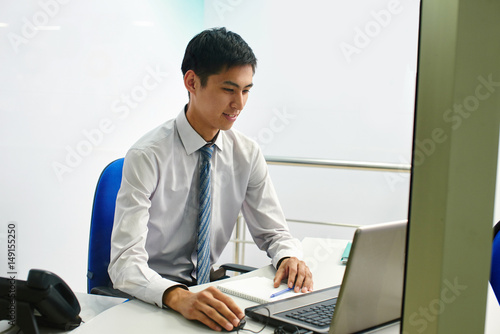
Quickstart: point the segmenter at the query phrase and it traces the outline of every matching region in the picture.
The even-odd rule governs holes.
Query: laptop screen
[[[291,331],[295,327],[308,329],[320,333],[352,333],[386,324],[398,320],[401,316],[404,275],[407,222],[397,222],[364,226],[357,229],[355,233],[347,266],[341,286],[320,290],[279,301],[251,307],[245,310],[247,315],[259,321],[276,326],[287,326]],[[294,309],[300,308],[317,303],[323,303],[329,299],[336,299],[335,311],[329,325],[317,326],[309,323],[289,319],[288,314]]]

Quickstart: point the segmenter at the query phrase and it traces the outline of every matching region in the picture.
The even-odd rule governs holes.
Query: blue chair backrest
[[[91,219],[91,223],[89,243],[88,268],[87,279],[88,277],[88,294],[95,286],[107,286],[111,287],[111,281],[107,271],[110,260],[110,241],[114,218],[114,214],[117,194],[121,184],[123,164],[123,157],[110,163],[102,172],[97,184],[94,199]]]
[[[490,279],[490,283],[498,301],[500,301],[500,233],[498,233],[500,226],[500,222],[498,222],[494,229],[495,233],[493,241],[492,250],[491,266]]]

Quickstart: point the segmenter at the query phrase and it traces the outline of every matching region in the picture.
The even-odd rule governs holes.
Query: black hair
[[[209,76],[237,66],[251,65],[254,73],[257,64],[257,60],[252,50],[246,42],[239,35],[224,28],[212,28],[204,31],[195,36],[187,45],[181,69],[184,76],[188,70],[193,70],[200,79],[202,87],[206,85]]]

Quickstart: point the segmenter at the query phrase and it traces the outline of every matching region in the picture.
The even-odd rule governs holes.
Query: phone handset
[[[79,302],[71,289],[60,277],[53,273],[45,270],[35,269],[30,269],[26,283],[29,288],[38,290],[42,293],[46,294],[46,297],[39,301],[35,307],[40,314],[49,322],[57,324],[65,324],[72,327],[75,323],[77,327],[81,321],[79,314],[81,310]]]

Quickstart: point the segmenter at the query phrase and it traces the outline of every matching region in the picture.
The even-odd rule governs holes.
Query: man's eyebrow
[[[232,81],[228,80],[226,81],[224,81],[223,84],[224,84],[236,87],[236,88],[240,88],[240,86],[236,83]],[[243,88],[251,88],[253,85],[253,83],[251,83],[247,85]]]

